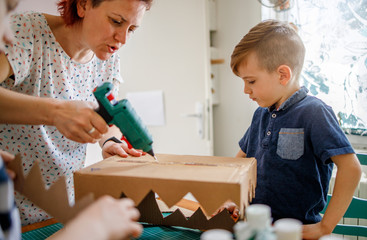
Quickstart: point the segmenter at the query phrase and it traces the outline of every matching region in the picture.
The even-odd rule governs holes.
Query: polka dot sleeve
[[[11,16],[10,21],[11,28],[15,36],[15,39],[12,44],[6,46],[5,53],[12,68],[14,73],[15,79],[14,85],[18,85],[20,83],[31,74],[30,70],[34,61],[31,60],[38,56],[33,56],[33,50],[35,46],[35,36],[34,31],[37,31],[31,25],[35,25],[29,15],[20,14]]]

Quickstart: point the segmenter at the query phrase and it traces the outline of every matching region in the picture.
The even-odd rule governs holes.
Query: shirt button
[[[274,113],[272,114],[272,118],[276,118],[277,115]]]
[[[267,134],[268,136],[271,135],[271,131],[268,131]]]

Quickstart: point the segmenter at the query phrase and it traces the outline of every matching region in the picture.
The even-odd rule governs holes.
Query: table
[[[135,240],[162,239],[169,239],[192,240],[200,239],[201,231],[197,230],[178,227],[172,227],[160,226],[142,223],[143,227],[144,227],[142,235]],[[39,228],[22,233],[22,240],[32,240],[37,239],[41,240],[45,239],[62,228],[64,226],[60,223],[55,223],[50,225]]]

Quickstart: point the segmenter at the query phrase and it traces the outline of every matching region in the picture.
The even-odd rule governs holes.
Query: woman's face
[[[93,51],[99,59],[103,60],[107,59],[122,46],[124,45],[129,37],[140,25],[146,9],[146,4],[144,1],[136,0],[110,0],[101,2],[100,5],[94,8],[92,6],[91,0],[87,0],[85,7],[79,6],[78,11],[79,16],[84,19],[81,21],[82,27],[82,41],[85,46]]]

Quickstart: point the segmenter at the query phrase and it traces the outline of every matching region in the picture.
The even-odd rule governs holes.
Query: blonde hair
[[[267,20],[258,24],[247,33],[235,47],[231,57],[231,67],[233,72],[238,76],[238,67],[241,62],[246,60],[247,57],[250,53],[255,52],[259,61],[260,67],[270,72],[274,71],[281,65],[286,65],[291,68],[297,80],[298,80],[302,70],[305,54],[305,48],[302,41],[296,31],[295,26],[289,23],[272,20]]]

